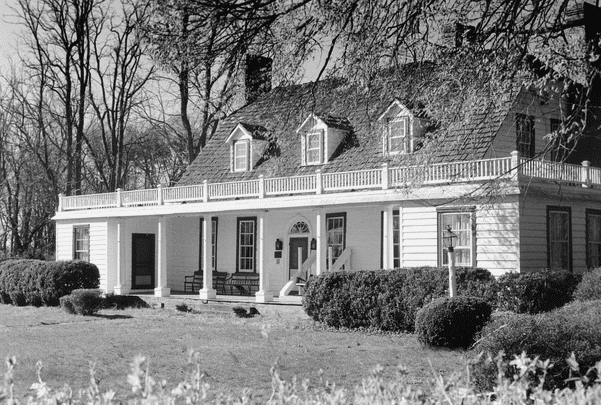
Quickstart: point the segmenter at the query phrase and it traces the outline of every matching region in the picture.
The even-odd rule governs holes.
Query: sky
[[[16,48],[18,37],[17,33],[18,27],[15,23],[14,13],[10,8],[16,6],[16,0],[0,0],[0,70],[4,71],[9,65],[9,61],[12,57],[14,59],[16,55]]]

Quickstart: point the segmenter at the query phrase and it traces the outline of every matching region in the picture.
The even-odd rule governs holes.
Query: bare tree
[[[142,2],[129,2],[124,4],[119,14],[111,16],[106,20],[97,20],[93,22],[98,25],[94,30],[97,34],[92,43],[93,60],[91,64],[94,82],[89,89],[89,99],[96,118],[95,122],[89,127],[89,136],[84,137],[93,161],[93,171],[100,180],[101,188],[95,191],[113,191],[125,184],[129,159],[127,155],[127,142],[133,142],[137,131],[130,131],[130,119],[143,100],[145,87],[154,74],[154,67],[149,59],[145,57],[147,47],[142,41],[140,34],[140,26],[148,16],[148,7]],[[102,30],[104,25],[109,30],[104,36]]]

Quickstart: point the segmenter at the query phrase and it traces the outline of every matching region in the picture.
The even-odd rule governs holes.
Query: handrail
[[[308,279],[312,267],[316,260],[316,252],[312,251],[308,257],[302,264],[301,269],[298,269],[294,272],[289,280],[280,291],[280,296],[287,296],[296,286],[297,278],[306,272],[306,276],[305,279]]]
[[[350,265],[351,253],[351,249],[347,247],[336,260],[332,265],[331,269],[329,270],[332,272],[340,271],[340,270],[344,265],[345,267],[345,271],[351,271]]]
[[[521,178],[533,178],[559,182],[586,187],[601,187],[601,168],[591,167],[588,161],[580,165],[559,163],[543,160],[519,158],[516,151],[511,157],[440,163],[421,166],[388,167],[387,163],[383,164],[382,168],[341,172],[323,173],[318,169],[314,174],[274,178],[265,178],[217,183],[202,182],[204,184],[128,191],[119,190],[110,193],[72,196],[59,195],[59,211],[157,205],[242,198],[261,198],[297,194],[318,194],[332,192],[383,189],[398,187],[429,185],[438,185],[476,181],[485,181],[515,175]]]

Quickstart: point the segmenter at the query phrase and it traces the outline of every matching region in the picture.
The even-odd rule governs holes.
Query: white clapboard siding
[[[435,207],[403,207],[400,215],[401,237],[402,243],[401,252],[402,250],[401,267],[429,266],[437,266],[438,245],[437,236],[437,215]]]
[[[90,223],[90,262],[94,264],[98,267],[100,274],[100,288],[107,292],[108,286],[107,259],[107,223],[104,221]]]
[[[191,275],[196,271],[200,270],[199,265],[200,221],[200,217],[179,217],[167,219],[167,237],[169,241],[167,251],[167,281],[168,287],[175,291],[184,291],[184,286],[185,276]]]

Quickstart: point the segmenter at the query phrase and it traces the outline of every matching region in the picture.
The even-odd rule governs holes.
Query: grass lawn
[[[86,387],[89,380],[89,362],[95,362],[101,392],[113,388],[119,397],[125,397],[131,391],[126,378],[134,355],[141,354],[149,358],[151,373],[157,381],[165,379],[171,388],[184,379],[188,347],[201,352],[201,363],[212,389],[239,395],[246,386],[252,388],[255,398],[268,398],[271,391],[270,368],[278,358],[282,378],[290,379],[295,375],[299,378],[319,382],[318,370],[323,369],[322,378],[348,388],[359,383],[378,364],[385,368],[384,375],[393,376],[397,365],[402,364],[409,369],[411,383],[424,387],[435,371],[447,374],[463,367],[462,352],[422,348],[413,336],[324,330],[299,313],[282,313],[266,308],[260,316],[246,319],[225,316],[184,313],[168,309],[152,309],[104,310],[94,317],[69,315],[59,308],[14,307],[0,304],[0,357],[17,356],[17,366],[15,374],[17,396],[22,396],[36,379],[36,361],[41,360],[44,366],[42,377],[52,388],[60,388],[65,382],[75,389]]]

